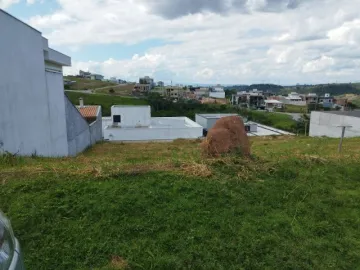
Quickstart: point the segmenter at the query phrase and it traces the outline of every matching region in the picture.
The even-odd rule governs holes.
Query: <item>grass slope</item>
[[[102,107],[102,115],[105,116],[110,116],[111,114],[111,106],[116,105],[148,105],[148,102],[146,100],[142,99],[126,97],[114,96],[105,95],[101,94],[87,94],[72,92],[66,92],[66,94],[70,100],[73,104],[78,105],[79,103],[79,99],[81,96],[84,100],[85,105],[101,105]]]
[[[111,86],[115,86],[118,84],[111,82],[100,81],[83,78],[81,78],[73,76],[65,76],[64,79],[72,81],[73,81],[77,82],[69,86],[69,90],[85,90],[101,88]]]
[[[123,85],[111,86],[95,90],[96,93],[109,94],[119,96],[131,96],[134,88],[135,84],[125,84],[127,85]],[[111,94],[110,90],[114,90],[113,91]]]
[[[247,161],[237,155],[225,156],[219,159],[203,159],[199,153],[199,141],[188,141],[180,140],[170,143],[100,144],[75,158],[50,159],[38,158],[15,158],[7,155],[0,159],[0,206],[11,219],[16,235],[21,240],[27,269],[124,269],[126,265],[132,269],[356,269],[360,264],[360,182],[359,151],[360,139],[347,139],[344,143],[344,156],[336,153],[338,140],[301,138],[269,138],[252,138],[253,158]]]

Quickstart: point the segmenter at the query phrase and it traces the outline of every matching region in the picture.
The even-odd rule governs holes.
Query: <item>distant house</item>
[[[151,86],[148,84],[136,84],[134,87],[134,92],[142,93],[146,93],[150,91],[151,90]]]
[[[308,95],[305,95],[305,98],[306,104],[318,104],[319,100],[319,96],[318,98],[317,94],[313,93],[309,93]]]
[[[149,77],[150,76],[146,76],[142,78],[139,78],[139,84],[143,85],[148,84],[146,85],[150,85],[150,89],[153,89],[155,86],[154,79]]]
[[[163,81],[159,81],[158,83],[157,81],[157,86],[160,87],[164,87],[165,85]]]
[[[103,76],[99,74],[91,74],[91,80],[99,80],[100,81],[104,79],[104,76]]]
[[[71,66],[71,58],[49,47],[48,40],[44,38],[40,32],[5,12],[0,9],[0,37],[7,37],[1,39],[0,46],[2,52],[9,52],[2,54],[0,63],[3,67],[0,74],[0,150],[19,155],[35,155],[51,157],[73,156],[85,149],[101,138],[101,127],[100,132],[95,127],[91,128],[88,123],[65,95],[64,90],[63,66]],[[17,78],[21,74],[21,81]]]
[[[218,85],[212,88],[210,88],[209,97],[214,98],[219,98],[221,99],[225,98],[225,94],[224,89],[221,85]]]
[[[184,98],[187,91],[181,87],[177,86],[167,86],[165,89],[165,96],[168,98],[175,99]],[[189,90],[188,92],[190,92]]]
[[[276,100],[265,100],[265,109],[271,111],[275,109],[282,109],[283,107],[283,102]]]
[[[87,78],[91,78],[91,73],[90,72],[86,72],[81,70],[79,72],[79,77]]]
[[[295,92],[291,92],[289,95],[281,100],[283,102],[286,104],[294,105],[299,106],[304,106],[306,105],[306,101],[304,101],[302,97],[297,93]]]
[[[333,108],[334,104],[334,99],[335,101],[334,97],[331,97],[330,94],[325,94],[324,96],[320,96],[319,99],[319,104],[323,105],[324,108]]]

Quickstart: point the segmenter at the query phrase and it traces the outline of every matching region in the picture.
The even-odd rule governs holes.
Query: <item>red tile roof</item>
[[[99,106],[85,106],[83,107],[77,106],[77,108],[82,116],[89,122],[92,122],[96,120],[98,110]]]

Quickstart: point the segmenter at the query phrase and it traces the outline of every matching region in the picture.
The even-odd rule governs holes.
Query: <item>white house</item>
[[[292,92],[287,96],[289,97],[285,97],[282,101],[286,104],[294,105],[299,106],[304,106],[306,105],[306,101],[303,100],[301,96],[297,93],[296,92]]]
[[[276,100],[267,100],[263,101],[265,102],[265,108],[266,110],[281,109],[283,106],[283,102]]]
[[[320,137],[324,136],[334,138],[340,138],[342,131],[342,126],[346,126],[345,137],[360,137],[360,111],[338,111],[320,112],[312,111],[311,115],[309,136],[314,137]]]
[[[223,98],[221,99],[225,98],[225,93],[224,88],[220,85],[216,85],[218,86],[213,87],[209,93],[209,97],[216,98]]]
[[[246,131],[248,136],[273,136],[290,135],[294,135],[294,134],[281,130],[254,122],[250,121],[244,121]],[[206,131],[204,134],[206,134],[208,130],[212,128],[218,120],[224,117],[235,116],[240,116],[236,114],[196,114],[196,122],[203,127]]]
[[[101,140],[101,132],[99,137],[95,137],[86,121],[64,94],[64,87],[62,67],[71,65],[71,58],[50,48],[47,39],[43,38],[40,32],[0,9],[0,53],[0,82],[0,150],[20,155],[36,155],[53,157],[74,155],[88,147],[94,141]]]
[[[99,74],[91,74],[90,76],[91,80],[99,80],[100,81],[104,79],[104,76]]]
[[[194,139],[202,137],[202,127],[193,121],[186,117],[151,117],[151,106],[112,106],[111,111],[112,117],[103,117],[103,134],[105,140],[116,141],[149,141],[183,139]]]

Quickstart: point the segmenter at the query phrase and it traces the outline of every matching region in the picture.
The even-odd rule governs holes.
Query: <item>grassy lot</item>
[[[360,264],[360,150],[360,139],[346,139],[344,143],[344,155],[336,154],[338,140],[287,137],[279,138],[252,138],[253,158],[246,160],[234,154],[217,159],[205,159],[200,156],[199,141],[180,140],[170,143],[100,144],[75,158],[47,159],[37,157],[29,158],[17,158],[6,156],[0,158],[0,207],[11,218],[16,235],[20,240],[23,248],[27,269],[149,269],[357,269]]]
[[[285,107],[284,112],[291,113],[308,113],[308,111],[307,106],[299,106],[288,104],[286,104]]]
[[[114,96],[105,95],[101,94],[87,94],[72,92],[66,92],[66,94],[69,98],[73,104],[79,104],[79,99],[81,96],[84,100],[85,105],[101,105],[102,107],[102,115],[105,116],[110,116],[111,114],[111,106],[116,105],[148,105],[148,102],[146,100],[142,99],[126,97]]]
[[[90,79],[80,78],[73,76],[65,76],[64,79],[77,82],[71,85],[70,85],[68,90],[83,90],[94,89],[111,86],[115,86],[118,84],[111,82],[107,82],[92,80]]]
[[[111,86],[95,90],[96,93],[109,94],[109,95],[122,96],[130,96],[132,95],[132,91],[134,88],[135,84],[129,84],[125,85]],[[110,90],[114,90],[113,91],[111,94]]]

